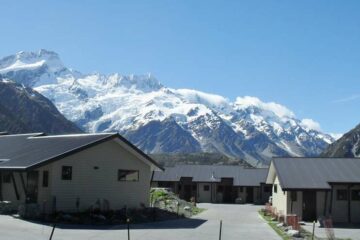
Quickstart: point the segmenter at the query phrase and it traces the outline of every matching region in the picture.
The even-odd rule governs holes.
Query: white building
[[[149,205],[149,194],[152,171],[162,169],[157,163],[118,134],[108,133],[110,134],[85,134],[48,136],[40,134],[0,135],[0,201],[10,201],[16,206],[26,203],[37,203],[44,213],[50,213],[56,211],[70,212],[87,210],[96,204],[102,207],[110,209],[120,209],[124,207],[135,208]]]
[[[321,217],[331,217],[333,222],[344,223],[360,223],[360,159],[354,158],[274,158],[271,163],[266,182],[273,185],[273,189],[272,193],[273,199],[273,206],[280,215],[297,214],[303,221],[311,221],[316,220]]]
[[[231,203],[262,203],[267,202],[271,193],[271,186],[265,185],[268,169],[264,168],[247,168],[243,166],[225,165],[178,165],[174,167],[166,167],[163,172],[155,172],[152,181],[152,187],[162,187],[171,188],[173,192],[179,195],[179,197],[188,201],[193,197],[196,202]]]

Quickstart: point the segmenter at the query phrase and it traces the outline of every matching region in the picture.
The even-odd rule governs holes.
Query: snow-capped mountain
[[[271,156],[312,156],[321,153],[324,148],[335,140],[331,136],[320,132],[309,119],[300,120],[296,118],[294,113],[282,105],[273,102],[267,103],[253,97],[238,97],[234,102],[221,96],[188,89],[174,89],[164,86],[152,75],[136,75],[124,76],[117,73],[109,75],[97,74],[82,74],[64,66],[56,53],[44,50],[37,52],[21,52],[0,60],[0,75],[33,88],[51,100],[64,115],[86,131],[93,132],[118,131],[139,147],[148,153],[171,152],[218,152],[231,156],[243,158],[255,165],[268,164]]]

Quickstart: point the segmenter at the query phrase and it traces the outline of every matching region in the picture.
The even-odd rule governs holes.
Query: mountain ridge
[[[97,74],[84,74],[65,67],[58,54],[44,49],[37,52],[28,53],[22,52],[0,60],[0,75],[35,89],[53,102],[62,114],[75,123],[84,130],[90,132],[98,132],[117,131],[148,153],[172,153],[197,151],[221,153],[231,157],[244,158],[253,165],[267,165],[273,156],[314,156],[320,154],[334,139],[329,135],[321,132],[310,124],[312,120],[308,119],[299,120],[291,110],[277,103],[271,102],[264,102],[257,98],[248,96],[236,98],[234,102],[222,96],[189,89],[175,89],[164,86],[152,74],[123,76],[117,73],[108,75]]]

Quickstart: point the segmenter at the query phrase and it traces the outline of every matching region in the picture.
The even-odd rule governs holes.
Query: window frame
[[[336,192],[336,200],[339,201],[347,201],[348,199],[348,190],[346,189],[337,189]],[[344,196],[344,198],[340,198],[341,195]],[[340,195],[340,193],[341,193],[343,194]]]
[[[45,170],[44,169],[42,176],[42,187],[47,188],[49,185],[49,171]]]
[[[271,186],[264,186],[263,190],[265,194],[266,193],[270,193],[272,189],[271,190]]]
[[[72,166],[64,165],[63,167],[62,165],[61,176],[61,180],[67,181],[71,181],[72,179],[72,174],[73,176],[72,172],[73,168]],[[65,171],[66,169],[70,170],[70,173],[67,173],[71,175],[70,176],[66,176],[66,172]]]
[[[119,182],[139,182],[140,178],[140,172],[139,170],[129,169],[118,169],[118,174],[117,178]],[[128,174],[132,174],[133,173],[137,173],[137,177],[136,180],[130,180],[126,179],[126,177]],[[121,171],[125,172],[129,172],[126,176],[125,174],[125,179],[121,179],[120,173]]]
[[[273,192],[276,193],[277,193],[278,188],[277,190],[277,184],[274,184],[273,188]]]
[[[360,201],[360,189],[352,189],[351,192],[351,200],[354,201]]]

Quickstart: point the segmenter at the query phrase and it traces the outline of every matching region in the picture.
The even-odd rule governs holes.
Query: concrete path
[[[358,224],[356,225],[345,225],[343,226],[339,225],[335,225],[333,229],[332,228],[332,232],[336,238],[344,239],[359,240],[360,240],[360,225]],[[325,228],[320,228],[318,223],[316,223],[315,228],[315,235],[320,238],[327,239],[327,233]],[[302,227],[309,232],[312,232],[313,227],[313,223],[307,223]]]
[[[241,239],[262,240],[277,240],[281,238],[260,218],[257,212],[260,206],[244,205],[208,204],[199,204],[199,206],[208,210],[191,219],[185,219],[168,221],[145,224],[132,225],[131,236],[131,240],[219,240],[219,227],[220,219],[223,220],[222,240],[237,240]],[[15,240],[21,239],[36,240],[49,239],[51,231],[51,227],[45,225],[33,223],[13,218],[9,216],[0,216],[0,239]],[[83,240],[103,240],[112,239],[127,240],[127,232],[123,225],[105,229],[99,229],[80,227],[59,226],[54,233],[53,240],[68,240],[72,239]]]

